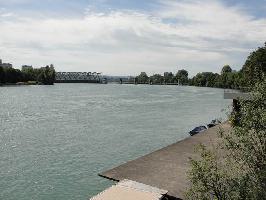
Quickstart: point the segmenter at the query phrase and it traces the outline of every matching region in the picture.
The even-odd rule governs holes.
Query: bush
[[[221,130],[220,135],[222,139],[218,146],[211,150],[202,145],[199,147],[200,159],[195,160],[191,158],[191,169],[188,174],[191,184],[191,186],[187,193],[187,199],[217,199],[221,200],[238,199],[254,199],[259,200],[266,199],[266,125],[266,80],[264,79],[261,83],[257,83],[253,91],[249,100],[240,100],[240,108],[237,117],[238,122],[232,127],[232,131],[226,133]]]

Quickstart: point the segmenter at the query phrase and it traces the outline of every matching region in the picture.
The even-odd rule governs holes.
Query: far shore
[[[12,83],[8,83],[0,84],[0,87],[15,86],[23,86],[38,85],[45,85],[43,83],[34,81],[30,81],[26,82],[22,82]]]

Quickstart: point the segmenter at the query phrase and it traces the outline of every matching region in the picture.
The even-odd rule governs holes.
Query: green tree
[[[41,68],[38,70],[38,76],[37,80],[42,83],[46,85],[53,85],[55,80],[55,71],[53,66],[51,65],[50,67],[48,66]]]
[[[223,87],[221,80],[221,79],[220,75],[216,73],[215,76],[214,83],[214,87],[221,88]]]
[[[266,79],[262,83],[257,83],[253,91],[249,100],[241,100],[239,113],[237,115],[239,123],[235,124],[229,133],[223,132],[220,133],[221,138],[221,142],[214,150],[208,149],[202,145],[199,147],[200,159],[191,160],[191,169],[189,172],[189,178],[191,182],[191,186],[187,194],[187,199],[212,199],[225,200],[229,199],[244,200],[252,199],[257,200],[266,199],[266,136]]]
[[[147,72],[141,72],[139,76],[136,77],[138,83],[143,83],[144,84],[149,82],[149,78],[147,74],[145,73]]]
[[[169,83],[173,83],[174,81],[174,76],[172,72],[165,72],[163,78],[164,78],[164,82],[165,84]]]
[[[36,81],[37,79],[37,71],[32,67],[27,67],[23,66],[21,72],[23,73],[23,77],[24,81]]]
[[[0,66],[0,84],[6,83],[5,82],[5,72],[2,66]]]
[[[232,85],[231,85],[233,81],[232,78],[233,78],[232,74],[232,70],[230,66],[228,65],[226,65],[222,68],[221,73],[220,79],[221,85],[224,88],[232,88]]]
[[[203,76],[202,73],[198,73],[197,75],[192,78],[192,84],[195,86],[206,86],[206,81]]]
[[[7,67],[9,68],[4,68],[5,74],[5,82],[10,83],[15,83],[23,81],[23,76],[22,72],[18,69],[13,69],[15,68]]]
[[[221,75],[228,73],[231,73],[232,71],[231,67],[229,65],[226,65],[222,68]]]
[[[183,70],[178,70],[178,71],[175,77],[178,82],[179,79],[179,84],[180,82],[183,86],[184,85],[188,84],[188,72],[186,70],[182,69]]]
[[[41,83],[50,85],[54,84],[55,78],[55,70],[52,64],[43,68],[22,67],[22,70],[11,68],[13,67],[5,67],[7,68],[0,67],[0,83],[11,83],[13,84],[19,82],[36,81],[41,82]]]
[[[243,74],[244,82],[244,86],[250,87],[254,86],[257,82],[259,82],[265,78],[266,70],[266,42],[264,46],[265,47],[260,47],[255,51],[250,54],[245,63],[242,70]]]
[[[154,75],[150,77],[151,83],[154,84],[163,84],[164,80],[164,77],[162,75],[158,74],[154,74]]]
[[[199,73],[194,77],[193,77],[191,82],[192,84],[192,85],[204,87],[216,87],[216,81],[218,80],[219,76],[218,74],[215,74],[211,72],[201,72],[203,73]]]

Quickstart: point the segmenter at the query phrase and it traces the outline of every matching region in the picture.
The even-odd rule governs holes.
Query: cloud
[[[175,71],[179,68],[185,68],[194,74],[200,71],[213,71],[218,72],[223,64],[230,64],[234,67],[241,67],[245,58],[251,50],[264,43],[266,32],[266,19],[256,19],[237,7],[229,7],[218,1],[178,1],[164,0],[159,2],[158,6],[155,10],[148,12],[129,10],[122,10],[102,12],[87,9],[83,17],[69,18],[40,18],[17,16],[6,18],[0,14],[0,54],[2,58],[17,65],[30,64],[38,66],[54,63],[58,71],[98,71],[107,74],[136,74],[143,70],[152,73],[168,71]]]
[[[15,17],[15,14],[11,12],[7,12],[6,9],[1,8],[3,9],[1,9],[0,7],[0,20],[2,18]]]

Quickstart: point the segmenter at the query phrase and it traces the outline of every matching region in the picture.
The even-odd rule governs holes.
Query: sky
[[[266,0],[44,0],[0,0],[0,58],[5,62],[9,62],[18,68],[22,65],[31,65],[38,67],[53,63],[57,71],[74,71],[83,72],[96,71],[108,75],[136,75],[143,71],[149,74],[161,73],[169,71],[176,72],[180,69],[187,69],[191,77],[199,72],[220,72],[222,66],[229,64],[234,70],[239,70],[250,53],[266,42]]]

